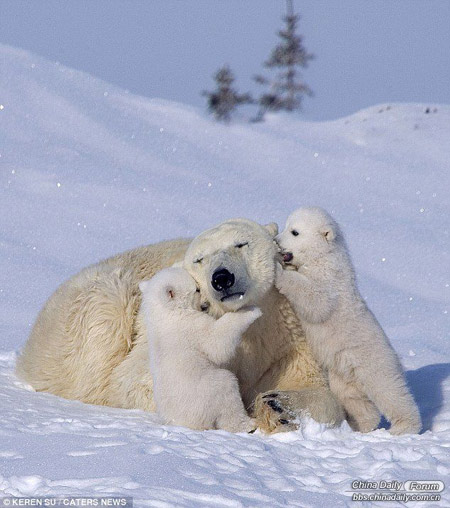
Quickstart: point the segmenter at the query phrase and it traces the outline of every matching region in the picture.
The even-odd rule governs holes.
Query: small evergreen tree
[[[304,95],[312,95],[311,89],[302,81],[299,67],[307,68],[309,61],[315,57],[306,51],[303,45],[303,37],[297,34],[297,27],[300,15],[294,14],[292,0],[287,0],[287,15],[283,18],[287,26],[278,32],[282,41],[274,48],[270,57],[263,65],[267,68],[277,68],[281,70],[274,81],[259,75],[254,78],[258,84],[269,86],[269,91],[261,95],[258,101],[260,108],[256,120],[262,120],[265,113],[270,110],[275,111],[285,110],[292,111],[301,109],[302,100]]]
[[[214,114],[215,118],[218,120],[227,122],[230,120],[232,112],[240,105],[253,102],[250,94],[239,94],[232,86],[235,79],[233,73],[228,65],[225,65],[215,73],[214,78],[217,84],[217,90],[210,92],[204,90],[203,95],[207,97],[209,111]]]

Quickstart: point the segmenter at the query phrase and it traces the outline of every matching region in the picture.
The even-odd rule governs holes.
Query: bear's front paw
[[[253,407],[253,414],[257,427],[263,432],[269,434],[297,430],[299,426],[293,420],[295,419],[296,415],[283,407],[283,403],[280,399],[280,394],[276,392],[269,392],[266,394],[259,394],[255,400]]]

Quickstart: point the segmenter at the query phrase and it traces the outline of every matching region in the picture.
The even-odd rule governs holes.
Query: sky
[[[228,62],[237,77],[236,86],[242,92],[251,91],[256,95],[263,90],[250,79],[262,70],[262,64],[277,41],[276,32],[281,26],[286,3],[281,0],[167,0],[163,1],[83,0],[0,0],[0,42],[32,51],[49,59],[92,74],[140,95],[177,101],[205,108],[205,99],[200,92],[213,86],[212,75],[221,65]],[[317,57],[304,72],[305,80],[315,93],[314,99],[305,98],[303,117],[312,120],[326,120],[345,116],[370,105],[387,102],[450,103],[450,2],[446,0],[351,0],[336,2],[320,0],[294,0],[295,10],[301,14],[300,28],[306,48]]]

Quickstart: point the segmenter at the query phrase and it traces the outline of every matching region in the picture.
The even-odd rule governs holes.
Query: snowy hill
[[[444,479],[450,472],[450,349],[448,343],[450,279],[450,200],[450,106],[424,104],[382,104],[330,123],[306,123],[280,115],[256,125],[240,121],[228,126],[216,124],[201,111],[175,103],[133,96],[95,78],[7,46],[0,46],[0,254],[2,273],[0,292],[0,401],[2,416],[0,427],[0,493],[18,495],[121,493],[150,506],[355,506],[350,500],[352,479],[378,480]],[[15,352],[25,341],[38,310],[59,283],[89,263],[134,246],[177,236],[192,236],[225,219],[242,215],[260,222],[276,221],[282,226],[289,211],[302,204],[316,204],[329,209],[343,226],[353,255],[362,292],[386,330],[407,369],[407,375],[422,412],[426,432],[420,436],[393,438],[383,429],[364,436],[347,429],[327,430],[310,422],[303,431],[272,437],[202,433],[158,425],[155,415],[92,406],[26,390],[13,376]],[[442,493],[450,504],[450,492]]]

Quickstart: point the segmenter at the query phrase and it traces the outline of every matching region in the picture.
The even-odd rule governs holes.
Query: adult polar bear
[[[155,411],[143,315],[141,316],[139,282],[150,278],[161,269],[181,261],[197,282],[203,295],[210,303],[209,313],[217,317],[246,305],[258,305],[264,313],[246,332],[231,367],[238,378],[244,404],[248,407],[254,402],[255,415],[262,429],[270,432],[289,427],[288,420],[307,411],[320,422],[339,423],[342,419],[341,410],[326,387],[326,382],[305,341],[300,323],[287,300],[274,288],[276,249],[273,238],[276,233],[276,225],[263,226],[246,219],[234,219],[204,232],[193,240],[173,240],[135,249],[115,256],[85,269],[60,286],[42,309],[17,364],[17,374],[38,390],[89,403]],[[262,399],[262,393],[269,390],[273,391]]]

